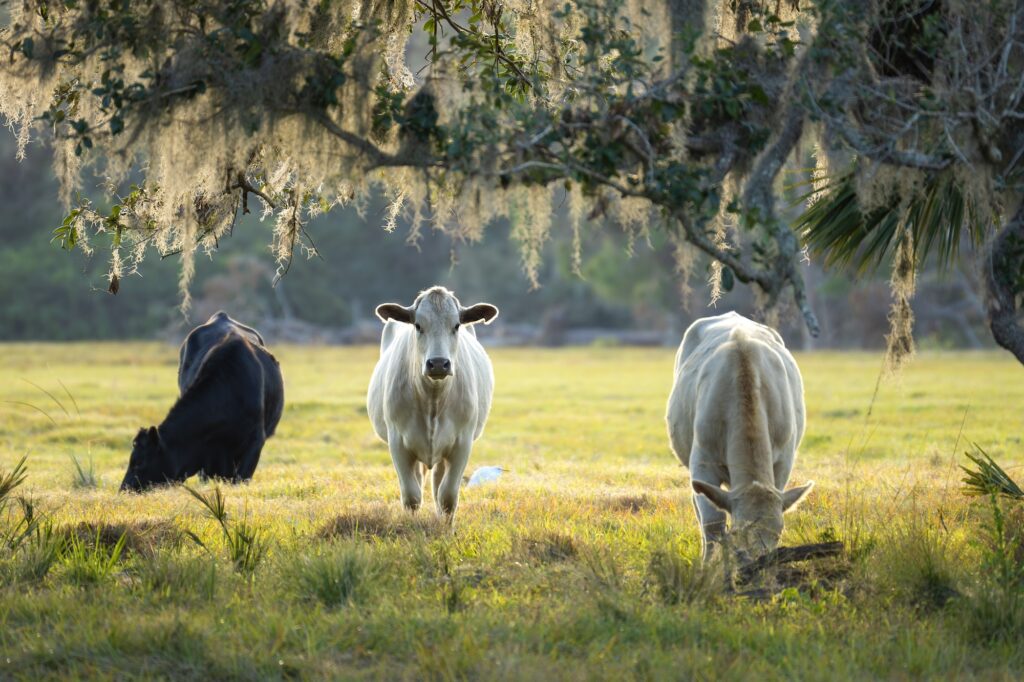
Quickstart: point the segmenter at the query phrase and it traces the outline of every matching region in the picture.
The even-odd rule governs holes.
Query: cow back
[[[173,459],[176,477],[182,479],[204,470],[209,475],[230,476],[245,451],[253,447],[261,447],[267,436],[265,429],[266,386],[264,364],[259,357],[267,351],[240,336],[231,335],[209,349],[194,378],[172,408],[158,430],[169,457]],[[282,404],[284,391],[279,391]]]
[[[233,319],[221,310],[209,318],[205,324],[196,327],[188,334],[179,351],[179,365],[178,380],[179,390],[182,395],[198,376],[203,363],[211,351],[229,337],[234,336],[246,339],[249,343],[261,347],[265,346],[264,339],[256,330]]]
[[[798,444],[803,435],[805,415],[802,380],[794,359],[775,330],[733,312],[696,321],[687,330],[677,352],[673,385],[665,413],[672,449],[683,464],[689,467],[695,430],[701,430],[706,445],[709,432],[724,431],[737,421],[739,406],[748,405],[753,391],[757,391],[771,424],[786,424],[787,428],[775,427],[773,432],[786,432]],[[722,451],[713,454],[725,457]]]

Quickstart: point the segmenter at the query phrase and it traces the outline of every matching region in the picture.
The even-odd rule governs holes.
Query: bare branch
[[[254,194],[258,196],[268,205],[272,208],[276,208],[275,202],[266,194],[258,188],[251,184],[242,172],[238,172],[235,184],[231,186],[231,189],[238,189],[242,190],[242,196],[243,214],[249,214],[248,203],[248,194]]]

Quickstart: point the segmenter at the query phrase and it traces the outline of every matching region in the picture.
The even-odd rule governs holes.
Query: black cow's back
[[[196,379],[204,362],[211,351],[231,336],[240,337],[259,347],[265,347],[264,339],[256,330],[233,319],[224,312],[220,311],[211,316],[205,324],[195,327],[188,335],[180,348],[178,382],[180,392],[183,396],[185,391]]]
[[[252,477],[267,438],[272,435],[281,416],[284,401],[283,380],[278,363],[266,349],[237,334],[229,334],[207,351],[194,376],[159,428],[161,438],[174,467],[173,480],[182,480],[197,473],[237,480],[246,480]]]

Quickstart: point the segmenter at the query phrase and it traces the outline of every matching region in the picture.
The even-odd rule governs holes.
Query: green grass
[[[117,494],[135,431],[160,421],[176,396],[176,348],[153,344],[4,345],[0,361],[0,470],[9,471],[27,453],[27,481],[14,493],[27,496],[46,522],[16,550],[0,547],[0,678],[53,679],[122,677],[476,679],[726,679],[1019,678],[1024,672],[1023,519],[1006,500],[995,531],[990,499],[961,494],[963,452],[975,441],[1018,482],[1024,480],[1024,370],[1005,354],[923,353],[871,402],[882,361],[876,354],[809,354],[798,356],[806,386],[808,429],[792,482],[817,481],[809,500],[787,519],[784,544],[841,539],[851,556],[810,568],[793,587],[766,582],[768,600],[725,595],[712,569],[702,569],[686,471],[669,453],[663,420],[673,361],[673,349],[494,350],[497,391],[490,421],[469,466],[500,465],[509,470],[496,483],[463,490],[454,536],[434,520],[431,504],[413,517],[402,511],[387,448],[374,437],[365,413],[364,394],[376,352],[373,348],[277,348],[286,379],[287,407],[276,437],[269,441],[251,485],[223,486],[223,519],[211,484],[189,483],[214,506],[211,510],[181,486],[141,496]],[[20,519],[20,504],[0,513],[0,525]]]

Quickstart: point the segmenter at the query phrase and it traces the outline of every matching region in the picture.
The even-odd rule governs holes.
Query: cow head
[[[695,479],[692,484],[694,492],[704,496],[714,505],[732,516],[730,534],[733,545],[741,556],[754,558],[774,550],[778,544],[784,526],[783,514],[795,508],[806,496],[813,486],[813,482],[784,491],[778,490],[774,486],[756,482],[727,491],[717,486]]]
[[[159,433],[156,427],[152,427],[140,429],[133,442],[131,454],[127,471],[120,487],[121,492],[142,492],[153,486],[165,483],[168,479],[168,473],[165,467],[165,453]]]
[[[420,293],[412,305],[408,307],[393,303],[383,304],[377,307],[376,314],[383,321],[391,320],[415,326],[415,345],[418,363],[424,377],[434,381],[444,381],[456,372],[455,361],[462,327],[480,322],[487,324],[497,317],[498,309],[491,304],[481,303],[464,308],[453,293],[443,287],[434,287]]]

